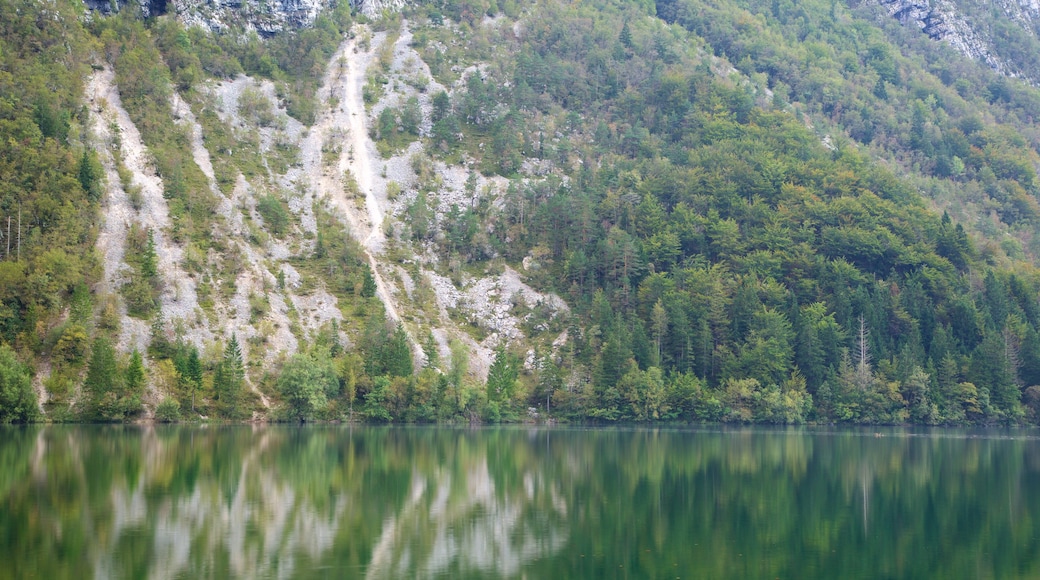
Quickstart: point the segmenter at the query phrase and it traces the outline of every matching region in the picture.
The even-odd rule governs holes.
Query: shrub
[[[180,404],[176,399],[168,397],[160,402],[156,408],[155,415],[156,420],[163,423],[170,423],[179,422],[180,418]]]

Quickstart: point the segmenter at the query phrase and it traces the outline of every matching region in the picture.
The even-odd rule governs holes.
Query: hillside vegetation
[[[862,3],[673,0],[584,4],[453,1],[420,3],[372,22],[335,6],[309,29],[265,39],[238,31],[220,35],[184,27],[168,16],[143,21],[128,8],[111,17],[85,13],[76,3],[0,0],[0,120],[0,230],[0,420],[15,421],[47,419],[222,418],[496,421],[550,416],[562,420],[1014,424],[1040,421],[1039,187],[1040,92],[1021,81],[1001,77]],[[110,70],[119,102],[88,93]]]

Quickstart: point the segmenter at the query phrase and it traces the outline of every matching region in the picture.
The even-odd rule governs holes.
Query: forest
[[[240,419],[417,422],[564,421],[1015,425],[1040,423],[1040,241],[1033,234],[1039,225],[1040,90],[998,74],[859,4],[744,0],[518,4],[491,0],[444,0],[416,3],[372,22],[343,4],[328,9],[311,28],[265,39],[186,28],[170,16],[143,18],[129,7],[110,17],[91,14],[76,2],[0,1],[0,422]],[[220,191],[213,193],[191,155],[190,138],[164,106],[175,93],[196,104],[205,84],[244,74],[274,82],[290,116],[307,126],[316,122],[316,89],[337,46],[358,25],[398,35],[405,26],[437,85],[426,111],[415,102],[382,109],[372,129],[382,152],[421,142],[430,163],[469,164],[509,185],[497,198],[437,215],[438,175],[421,172],[394,239],[393,252],[431,253],[463,272],[510,266],[523,271],[529,285],[561,296],[571,308],[564,319],[529,314],[526,320],[566,335],[564,342],[502,341],[484,380],[469,371],[466,349],[452,341],[449,357],[438,357],[433,334],[396,323],[386,314],[362,249],[333,215],[315,209],[316,235],[290,258],[295,269],[321,279],[339,301],[343,321],[298,334],[300,347],[271,364],[247,357],[235,334],[200,346],[162,316],[154,232],[130,228],[127,280],[116,297],[97,291],[103,274],[97,247],[106,177],[87,133],[84,79],[100,66],[112,66],[125,107],[155,159],[174,223],[167,235],[198,257],[190,271],[207,293],[235,287],[233,251],[220,236],[219,196],[232,194],[236,175],[269,172],[270,161],[199,108]],[[279,197],[268,194],[255,204],[272,237],[286,237],[302,218]],[[117,301],[150,328],[147,349],[118,352]],[[248,305],[258,319],[272,308],[260,295]],[[413,341],[428,355],[416,359]]]

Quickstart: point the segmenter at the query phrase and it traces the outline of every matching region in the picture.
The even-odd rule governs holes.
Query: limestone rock
[[[979,0],[875,0],[887,13],[905,26],[915,26],[934,40],[945,42],[965,56],[984,63],[997,72],[1010,77],[1022,76],[1020,66],[997,54],[989,31],[977,23],[973,16],[999,10],[1003,17],[1035,38],[1040,38],[1040,0],[997,0],[992,2]],[[1040,84],[1040,79],[1030,77],[1029,81],[1035,85]]]
[[[114,9],[129,5],[137,5],[145,17],[153,17],[173,12],[186,25],[197,26],[214,31],[221,31],[234,27],[241,27],[267,37],[286,30],[308,27],[312,25],[320,11],[330,6],[334,0],[83,0],[88,9],[109,15]],[[405,0],[345,0],[350,1],[353,8],[370,17],[375,17],[387,11],[396,12],[405,6]]]

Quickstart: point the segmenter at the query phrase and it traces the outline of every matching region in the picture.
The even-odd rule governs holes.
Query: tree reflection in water
[[[1030,432],[994,434],[936,431],[922,434],[894,429],[882,432],[787,430],[622,430],[297,427],[50,427],[0,428],[0,562],[0,578],[369,577],[549,577],[876,578],[1040,578],[1040,503],[1029,492],[1040,485],[1040,448]]]

